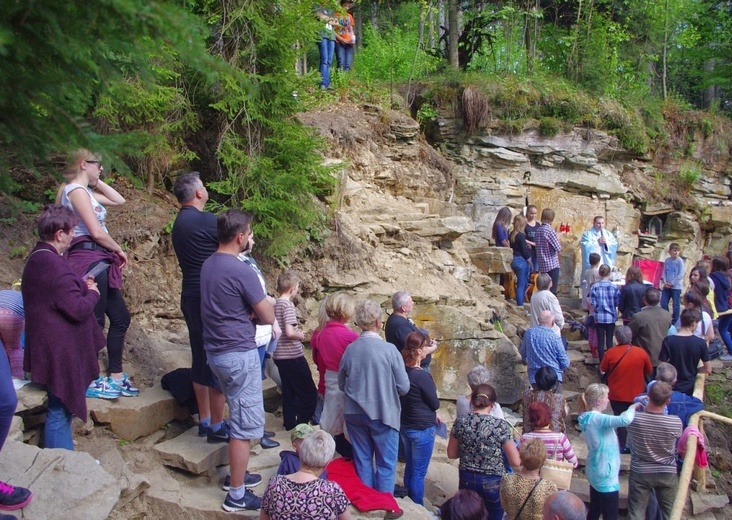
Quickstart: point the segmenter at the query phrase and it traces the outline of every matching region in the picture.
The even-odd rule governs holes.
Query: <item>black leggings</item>
[[[618,518],[619,502],[619,492],[599,492],[590,485],[590,506],[587,515],[587,520],[598,520],[602,514],[603,520],[615,520]]]
[[[108,374],[123,372],[122,359],[125,335],[130,324],[131,318],[123,297],[121,289],[110,288],[108,282],[108,270],[105,270],[95,278],[100,294],[100,299],[94,310],[95,316],[101,328],[104,329],[105,323],[105,314],[109,319],[109,328],[107,334],[107,346],[109,362]],[[96,262],[90,265],[90,269],[101,262]]]
[[[606,348],[606,344],[608,348],[613,347],[613,340],[615,328],[615,323],[595,323],[598,339],[599,360],[602,361]]]

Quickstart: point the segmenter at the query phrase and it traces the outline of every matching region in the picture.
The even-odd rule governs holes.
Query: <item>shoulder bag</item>
[[[569,490],[570,488],[573,472],[573,464],[565,460],[557,460],[558,444],[558,438],[555,438],[555,442],[553,458],[547,458],[541,469],[541,477],[556,484],[557,488],[561,490]]]
[[[538,486],[541,482],[542,480],[541,476],[536,482],[532,488],[530,492],[519,510],[514,520],[519,520],[521,514],[529,500]]]

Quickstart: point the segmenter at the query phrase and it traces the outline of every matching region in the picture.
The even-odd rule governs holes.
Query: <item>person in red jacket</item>
[[[632,345],[632,330],[627,326],[621,326],[615,332],[616,346],[609,349],[605,354],[600,364],[600,369],[605,375],[607,384],[609,388],[609,398],[614,415],[619,415],[632,405],[636,396],[644,392],[646,377],[650,375],[653,369],[649,355],[645,350],[637,346]],[[627,434],[627,428],[621,427],[617,429],[621,452],[625,449]]]

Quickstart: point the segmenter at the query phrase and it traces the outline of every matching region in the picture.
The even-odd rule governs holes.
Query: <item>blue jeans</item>
[[[61,448],[73,451],[74,448],[71,425],[73,416],[63,404],[60,399],[49,392],[48,397],[47,411],[44,432],[44,444],[45,448]]]
[[[424,483],[432,454],[435,440],[435,433],[436,427],[432,426],[424,430],[401,429],[401,438],[405,448],[406,465],[404,476],[404,484],[408,491],[408,495],[415,504],[423,505],[424,493]]]
[[[732,354],[732,314],[727,315],[723,315],[719,316],[718,323],[718,329],[722,340],[726,347],[729,354]]]
[[[0,347],[0,450],[1,450],[7,437],[17,405],[17,396],[12,379],[10,365],[4,347]]]
[[[512,269],[516,275],[517,279],[516,300],[518,306],[523,306],[530,273],[530,268],[527,260],[520,256],[514,256],[511,265]]]
[[[674,325],[678,321],[680,314],[680,305],[681,289],[675,289],[663,288],[661,292],[661,307],[668,311],[669,309],[669,302],[672,298],[673,304],[673,309],[672,322]]]
[[[326,88],[330,86],[330,71],[335,48],[335,40],[331,40],[327,38],[322,38],[320,42],[318,42],[318,46],[320,57],[319,69],[322,79],[321,86]]]
[[[338,68],[345,71],[348,71],[352,69],[353,60],[355,51],[355,45],[346,45],[335,42],[335,50]]]
[[[498,475],[487,475],[480,473],[464,470],[459,470],[459,489],[468,489],[474,491],[483,498],[485,504],[489,514],[489,520],[502,520],[504,512],[500,500],[500,484],[502,476]]]
[[[379,421],[370,419],[366,414],[345,414],[344,416],[353,449],[353,458],[357,474],[364,484],[379,491],[393,493],[396,479],[396,466],[398,454],[399,432]]]

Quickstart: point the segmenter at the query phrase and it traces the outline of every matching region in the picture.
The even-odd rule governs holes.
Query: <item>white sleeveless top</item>
[[[78,223],[74,229],[73,234],[73,238],[86,235],[91,236],[90,231],[81,219],[78,213],[69,199],[68,194],[75,189],[82,189],[86,191],[89,196],[93,211],[102,229],[108,233],[108,230],[105,224],[105,220],[107,215],[107,211],[105,207],[94,198],[92,190],[77,183],[69,183],[64,187],[61,198],[61,204],[71,209],[78,218]]]

